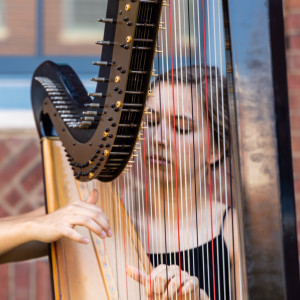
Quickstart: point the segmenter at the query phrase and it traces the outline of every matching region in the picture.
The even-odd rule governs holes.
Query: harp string
[[[180,268],[194,274],[197,267],[195,261],[202,259],[203,265],[202,274],[204,282],[210,280],[209,269],[204,263],[209,260],[209,254],[202,251],[202,257],[199,257],[199,245],[209,245],[209,216],[206,212],[210,211],[212,248],[208,250],[214,255],[213,241],[214,235],[219,229],[223,240],[226,233],[229,242],[229,226],[223,227],[222,216],[218,210],[218,200],[223,213],[223,189],[227,190],[226,146],[225,133],[223,82],[223,69],[221,45],[221,34],[217,35],[217,24],[221,33],[220,5],[218,0],[218,24],[215,20],[216,14],[214,1],[212,12],[209,11],[209,2],[202,1],[203,23],[201,27],[199,2],[192,1],[192,8],[189,2],[177,0],[177,5],[170,5],[169,18],[163,12],[162,19],[169,28],[170,37],[166,30],[159,33],[159,44],[163,53],[158,55],[158,73],[166,74],[153,83],[153,90],[158,89],[160,109],[144,119],[154,127],[150,135],[144,135],[143,152],[138,150],[139,156],[134,158],[136,166],[116,180],[116,188],[131,219],[134,223],[141,242],[137,244],[138,253],[145,247],[149,256],[147,262],[150,271],[150,252],[154,261],[165,252]],[[221,293],[221,283],[226,290],[225,278],[225,266],[227,262],[230,274],[230,259],[228,250],[228,262],[225,258],[224,244],[219,245],[217,240],[216,260],[218,265],[216,274],[213,266],[213,284],[214,290],[210,292],[210,284],[208,284],[208,296],[216,298],[216,289]],[[125,268],[127,267],[126,256],[132,262],[134,255],[134,247],[126,248],[134,238],[134,234],[130,227],[130,231],[123,234],[120,246],[124,246]],[[217,141],[211,138],[211,149],[209,144],[204,150],[204,139],[194,127],[205,130],[202,101],[206,101],[206,116],[208,135],[213,137],[215,129],[219,132]],[[174,165],[166,163],[161,169],[158,160],[149,161],[145,151],[175,162],[175,172],[179,172],[173,180]],[[130,226],[122,211],[117,207],[114,221],[121,231]],[[214,156],[211,165],[213,175],[208,167],[208,178],[202,166],[205,162],[205,154],[209,154],[211,150]],[[188,117],[190,112],[186,108],[192,106],[192,123],[180,122],[180,118],[174,119],[178,110],[183,117]],[[173,97],[173,118],[166,114],[167,109],[165,100]],[[202,64],[201,33],[204,39],[204,55],[205,73],[202,77],[202,69],[196,66]],[[217,113],[217,126],[213,121],[210,128],[208,122],[208,104],[211,109],[211,119],[215,118],[213,111]],[[217,67],[212,67],[213,56],[217,66],[217,43],[219,43],[220,73]],[[141,65],[145,59],[145,52],[137,53],[136,64]],[[194,68],[196,80],[189,85],[187,79],[188,72],[192,72]],[[222,152],[225,156],[223,169],[215,163]],[[177,262],[176,252],[180,253],[180,248],[188,254]],[[218,107],[214,107],[219,101],[219,90],[221,90],[222,114]],[[172,141],[172,129],[174,133],[175,153],[172,144],[165,144],[167,140]],[[188,146],[184,141],[191,135],[194,143]],[[138,81],[134,80],[130,85],[135,89],[140,88]],[[207,42],[205,38],[205,6],[207,18]],[[189,235],[189,219],[192,219],[193,234]],[[225,191],[225,204],[226,216],[228,211],[228,199]],[[210,27],[210,13],[213,14],[213,33]],[[221,277],[219,266],[223,264],[223,283]],[[196,155],[199,155],[198,170],[196,175]],[[159,126],[158,115],[166,121]],[[168,61],[169,51],[171,51],[171,70]],[[162,228],[169,233],[164,235],[158,233]],[[191,62],[192,50],[195,61],[195,67]],[[206,188],[210,189],[209,204]],[[141,12],[148,18],[149,11]],[[207,70],[206,61],[209,62],[209,76]],[[158,147],[159,130],[161,149]],[[198,249],[189,254],[190,248]],[[159,241],[155,240],[156,232],[159,236]],[[195,21],[191,26],[191,15]],[[213,209],[216,217],[213,223]],[[202,90],[202,80],[206,82]],[[201,150],[195,146],[196,140]],[[180,282],[185,279],[180,274]],[[214,96],[213,82],[216,86]],[[206,58],[206,46],[209,50]],[[217,191],[218,187],[220,191],[219,199]],[[111,196],[106,192],[107,200]],[[119,268],[116,262],[116,274]],[[221,83],[217,82],[220,74]],[[211,103],[209,101],[208,93],[210,93]],[[195,211],[191,200],[194,200]],[[174,236],[177,229],[177,240]],[[117,281],[118,288],[122,284]],[[213,35],[213,42],[209,39]],[[217,97],[215,103],[212,98]],[[190,94],[187,88],[191,87]],[[195,188],[198,182],[199,189]],[[116,241],[115,248],[119,247]],[[212,263],[216,262],[213,256]],[[172,91],[167,88],[172,86]],[[215,49],[211,55],[211,49]],[[219,137],[223,134],[223,140]],[[178,243],[178,249],[174,246]],[[212,76],[215,71],[216,77]],[[171,22],[178,19],[178,22]]]
[[[185,37],[186,31],[185,27],[186,19],[186,14],[184,2],[181,2],[183,6],[178,5],[179,9],[178,11],[179,15],[179,33],[180,39],[179,46],[177,43],[176,38],[177,35],[176,30],[174,31],[175,45],[175,56],[176,74],[176,78],[177,93],[176,95],[177,99],[177,103],[178,113],[180,107],[179,103],[178,82],[178,77],[177,54],[177,45],[178,45],[181,50],[182,46],[182,39],[181,41],[182,31]],[[177,130],[179,133],[183,132],[183,135],[179,134],[178,137],[178,144],[180,172],[180,177],[181,185],[180,183],[181,195],[181,215],[182,220],[181,224],[182,236],[184,236],[184,221],[183,211],[184,213],[183,205],[182,188],[183,190],[182,181],[182,176],[181,151],[181,137],[184,142],[185,136],[185,124],[184,120],[181,129],[180,119],[178,116],[177,125]],[[188,200],[187,195],[188,191],[187,186],[187,174],[186,167],[187,169],[186,152],[186,146],[187,145],[183,144],[184,175],[185,181],[184,189],[185,193],[185,199]],[[182,113],[183,121],[187,116],[185,110],[185,106],[188,102],[188,95],[186,95],[186,103],[184,103],[183,86],[184,86],[183,77],[181,75],[181,101]],[[183,255],[183,260],[182,264],[185,271],[186,267],[185,255]],[[186,41],[184,44],[184,58],[186,62]],[[184,12],[183,13],[183,30],[181,24],[181,16],[180,11]],[[184,245],[184,239],[183,241],[183,250],[188,249],[189,245]],[[186,206],[185,213],[187,214],[188,211],[187,207],[188,201],[185,201]],[[174,20],[176,20],[175,8],[174,4]],[[190,161],[190,153],[188,153],[188,164]],[[181,65],[180,70],[182,74],[182,69],[183,67],[181,63]],[[176,111],[173,111],[174,116]],[[176,132],[174,129],[174,136]],[[187,253],[189,257],[189,252],[187,252]],[[174,26],[176,23],[174,21]],[[188,243],[188,239],[186,242]],[[186,220],[187,222],[187,215]],[[189,128],[186,129],[189,130]]]
[[[192,135],[192,145],[193,143],[192,149],[193,153],[192,154],[192,159],[189,146],[189,158],[190,166],[189,164],[190,176],[190,190],[191,218],[192,216],[192,201],[193,197],[192,184],[192,178],[194,178],[194,190],[195,204],[196,220],[197,218],[197,202],[196,179],[195,156],[195,139],[194,108],[194,104],[193,85],[193,81],[191,81],[191,97],[190,102],[191,100],[192,118],[192,129],[191,127]],[[194,32],[191,32],[190,19],[191,21],[190,14],[190,0],[187,1],[188,21],[188,36],[189,56],[190,76],[192,79],[192,63],[191,59],[192,57],[191,40],[191,36]],[[195,262],[194,255],[194,250],[193,253],[193,274],[195,274],[194,266]],[[198,226],[193,226],[196,230],[196,236],[198,237]],[[190,134],[189,121],[188,123],[188,137]],[[195,21],[193,29],[195,34]],[[188,265],[190,266],[189,256],[188,258]],[[194,240],[191,245],[194,247]],[[193,3],[193,12],[194,10],[194,1]],[[193,171],[193,177],[191,176]],[[189,268],[189,273],[191,273],[190,270]],[[188,73],[186,69],[186,74]],[[196,88],[197,91],[197,84]],[[195,41],[195,35],[194,38]],[[188,89],[188,83],[187,86]],[[186,200],[187,203],[187,197]],[[199,131],[198,134],[199,136]],[[188,221],[188,216],[187,219]],[[200,299],[200,294],[199,297]],[[197,79],[196,82],[197,83]]]
[[[200,188],[200,193],[197,197],[197,178],[196,169],[195,162],[196,164],[195,155],[195,131],[194,129],[195,123],[193,119],[193,139],[194,146],[193,150],[194,166],[193,164],[194,170],[194,182],[195,188],[194,186],[195,200],[194,198],[195,204],[195,220],[193,224],[194,228],[196,228],[196,242],[197,256],[200,261],[198,250],[199,248],[198,217],[198,205],[197,200],[199,196],[201,202],[201,185]],[[195,15],[196,11],[195,4],[195,0],[192,3],[193,18],[194,22],[193,21],[194,41],[194,47],[195,67],[194,65],[195,73],[195,87],[196,95],[195,93],[196,99],[196,119],[199,120],[199,103],[198,94],[199,96],[198,89],[198,83],[197,60],[197,44],[196,21],[195,23],[196,18]],[[192,262],[193,270],[193,274],[196,274],[195,265],[195,251],[193,251],[193,264]],[[198,270],[197,274],[200,274],[199,262],[197,268]],[[198,38],[200,42],[200,29],[198,32]],[[198,132],[197,136],[198,140],[198,146],[199,144],[199,132]],[[198,131],[200,127],[197,122],[197,129]],[[191,215],[192,213],[192,201],[191,203]],[[199,290],[199,300],[200,298],[200,288]],[[199,26],[199,17],[197,21]],[[193,117],[194,119],[194,111],[193,113]],[[199,1],[196,2],[199,4]],[[192,67],[190,62],[191,69]],[[195,290],[195,283],[194,288]],[[200,164],[200,158],[199,161]],[[200,171],[200,165],[199,168]],[[191,58],[191,53],[190,56]],[[200,65],[201,67],[201,62]],[[194,241],[193,244],[194,246]]]
[[[217,62],[217,54],[216,35],[215,31],[216,27],[215,20],[219,21],[218,22],[218,26],[219,30],[218,34],[219,40],[219,64],[216,63],[216,65],[220,65],[220,82],[221,86],[220,88],[221,92],[222,124],[223,132],[221,133],[223,137],[223,145],[222,145],[220,145],[220,126],[219,122],[220,120],[219,113],[219,109],[218,76],[218,69],[216,66],[216,78],[217,116],[218,138],[218,152],[220,162],[222,153],[223,155],[224,161],[223,165],[224,171],[225,201],[225,214],[228,215],[227,186],[227,177],[226,144],[224,113],[223,75],[222,45],[221,42],[221,22],[219,0],[218,3],[218,18],[215,17],[215,0],[213,3],[214,35],[215,61]],[[221,170],[222,165],[219,165],[219,183],[221,211],[223,212],[223,197],[222,174]],[[225,281],[225,264],[224,243],[222,243],[222,255],[223,277],[223,288],[225,297],[227,293]],[[222,238],[224,241],[224,233],[222,215],[220,215],[221,232]],[[231,279],[229,275],[229,297],[231,300]],[[229,251],[228,252],[228,266],[229,274],[231,274],[230,266]],[[229,237],[227,234],[227,240],[229,243]],[[218,281],[220,285],[220,277]],[[219,286],[219,294],[221,292]],[[220,226],[217,225],[217,228],[220,228]],[[224,148],[221,150],[221,146]],[[220,265],[219,262],[218,260],[218,265]],[[228,228],[228,222],[227,225]],[[216,248],[219,249],[219,247]]]
[[[212,190],[211,175],[211,171],[210,164],[211,166],[210,151],[210,144],[209,137],[210,139],[209,127],[208,98],[208,88],[207,67],[206,46],[206,36],[205,29],[206,31],[205,20],[205,7],[204,0],[202,0],[203,18],[203,32],[204,50],[205,82],[205,92],[206,112],[206,116],[207,136],[208,142],[207,142],[208,164],[208,171],[209,189],[210,215],[211,223],[210,221],[211,231],[211,239],[212,243],[211,250],[212,255],[213,275],[213,291],[214,299],[216,299],[215,280],[214,254],[213,228],[212,211]],[[210,296],[210,287],[209,289],[209,298]],[[208,279],[209,281],[209,277],[208,275]]]
[[[201,244],[206,245],[206,249],[208,249],[208,241],[205,237],[204,232],[204,227],[203,204],[203,194],[204,196],[204,200],[205,212],[206,210],[206,179],[205,168],[203,168],[203,179],[202,181],[201,162],[201,158],[203,166],[205,162],[205,151],[204,136],[201,141],[202,143],[202,158],[199,154],[199,160],[198,167],[199,169],[198,173],[199,179],[200,209],[200,224],[201,232],[200,234]],[[200,69],[199,75],[200,85],[200,105],[201,109],[200,118],[199,117],[199,100],[198,98],[199,92],[196,88],[196,92],[197,118],[197,125],[201,130],[201,132],[204,132],[204,126],[203,103],[203,96],[202,69]],[[201,14],[200,1],[197,1],[197,25],[199,37],[198,38],[198,46],[199,64],[201,68],[202,64],[201,41],[202,38],[201,33]],[[202,256],[203,257],[199,258],[199,237],[197,234],[197,257],[202,260],[202,274],[204,289],[205,294],[210,291],[206,291],[205,263],[205,254],[207,258],[209,254],[202,251]],[[198,213],[196,210],[196,223],[198,229]],[[200,136],[199,133],[197,137],[198,145],[200,145]],[[195,47],[195,57],[197,63],[197,52]],[[194,72],[196,73],[196,86],[198,82],[197,77],[198,72]],[[198,263],[198,273],[200,276],[200,267]],[[206,229],[207,227],[207,218],[206,221]],[[201,124],[199,123],[201,118]],[[197,202],[197,199],[194,200]],[[208,273],[209,275],[209,268]]]

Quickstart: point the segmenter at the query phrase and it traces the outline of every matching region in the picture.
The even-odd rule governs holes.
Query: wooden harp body
[[[113,183],[104,184],[98,181],[89,186],[75,180],[67,161],[61,143],[58,139],[42,139],[42,145],[44,162],[45,188],[47,200],[47,211],[50,213],[70,203],[76,199],[83,199],[89,196],[91,189],[96,188],[99,192],[99,203],[110,220],[114,235],[111,239],[102,240],[96,235],[85,228],[79,226],[77,230],[90,239],[89,245],[81,245],[66,238],[51,244],[51,263],[53,279],[53,284],[55,299],[121,299],[126,296],[130,299],[140,299],[140,293],[138,283],[126,280],[125,264],[133,265],[148,273],[149,266],[147,257],[126,211]],[[115,218],[121,218],[123,222],[116,225]],[[126,249],[130,249],[131,253],[126,253]]]
[[[202,284],[198,297],[207,299],[299,299],[299,275],[292,172],[283,30],[282,1],[237,0],[219,1],[168,1],[144,0],[125,3],[120,0],[119,9],[109,8],[105,23],[123,25],[124,30],[109,24],[104,35],[102,57],[105,61],[96,62],[100,67],[96,92],[88,96],[71,69],[47,63],[35,72],[33,83],[33,99],[40,136],[51,136],[55,130],[66,150],[66,159],[59,141],[48,139],[42,140],[45,169],[46,193],[50,212],[78,197],[85,198],[93,186],[99,188],[101,205],[110,218],[115,237],[104,242],[91,234],[90,250],[64,239],[51,246],[55,299],[145,299],[144,288],[125,275],[125,267],[132,264],[149,275],[156,254],[158,261],[168,261],[184,269],[185,262],[181,265],[180,255],[188,261],[203,261],[202,275],[197,275]],[[195,146],[201,120],[207,120],[208,136],[206,140],[214,139],[219,123],[215,117],[225,109],[215,112],[214,107],[220,97],[229,107],[225,114],[227,133],[216,139],[216,146],[200,149]],[[221,184],[214,176],[222,163],[228,167],[222,180],[230,173],[225,194],[231,197],[224,205],[223,189],[209,197],[209,190],[215,191]],[[211,115],[196,114],[197,110],[193,106],[195,98],[209,104],[202,110],[207,113],[211,105]],[[163,199],[158,215],[164,221],[156,223],[152,202],[159,197]],[[176,227],[174,220],[179,219],[186,203],[190,204],[190,215]],[[215,254],[211,243],[226,240],[228,255],[223,246]],[[157,5],[155,18],[151,19],[144,9],[148,5]],[[198,299],[196,293],[182,296],[182,290],[178,288],[177,299]],[[148,100],[150,116],[143,116],[147,95],[161,100]],[[150,37],[139,30],[154,28],[161,29]],[[144,126],[154,135],[147,134],[136,145],[136,141],[143,131]],[[206,153],[211,153],[212,148],[217,157],[201,161]],[[139,6],[144,7],[135,19],[130,13]],[[52,93],[61,92],[63,104],[57,102]],[[113,183],[101,183],[96,180],[108,182],[121,174],[124,169],[126,173]],[[189,229],[189,221],[199,225],[196,233]],[[197,215],[201,198],[207,207]],[[152,148],[154,159],[147,161],[147,151]],[[217,264],[223,260],[223,267],[214,269],[210,262]],[[199,234],[202,224],[205,228],[207,239]],[[124,201],[124,195],[135,200],[133,205]],[[186,148],[180,148],[185,142],[185,134],[190,135]],[[183,158],[166,171],[164,166]],[[214,229],[208,226],[205,220],[213,219]],[[217,146],[223,140],[227,138],[223,150]],[[64,118],[64,109],[69,109],[71,116]],[[115,31],[119,33],[114,40],[108,35]],[[132,59],[125,64],[123,53]],[[151,74],[157,76],[148,87]],[[65,252],[66,248],[74,250],[75,255]],[[202,174],[196,176],[197,163]],[[136,197],[136,189],[140,190],[141,198]],[[155,50],[154,69],[152,70],[153,54]],[[135,219],[139,214],[143,216],[139,222]],[[178,241],[168,243],[166,237]],[[137,28],[131,35],[128,28]],[[176,196],[183,204],[176,205]],[[135,160],[135,167],[124,167],[131,164]],[[95,183],[81,184],[92,179]],[[232,232],[225,238],[225,230]],[[171,142],[168,146],[164,144],[166,139]],[[228,224],[227,217],[235,220]],[[126,252],[130,248],[130,261]],[[175,188],[175,181],[182,184]],[[119,220],[118,226],[111,220]],[[162,239],[164,246],[157,244]],[[227,153],[228,161],[223,163]],[[193,254],[187,254],[191,247]],[[186,164],[182,172],[181,164]],[[143,208],[133,210],[138,205]]]

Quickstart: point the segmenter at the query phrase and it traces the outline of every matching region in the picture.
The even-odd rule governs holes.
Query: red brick
[[[35,208],[30,204],[28,203],[26,204],[20,209],[19,214],[27,213],[28,212],[33,210]]]
[[[16,137],[14,138],[9,138],[9,144],[12,146],[14,146],[14,148],[19,148],[26,143],[27,145],[30,141],[29,140],[25,140],[21,138]]]
[[[0,163],[4,160],[5,156],[6,158],[9,153],[9,150],[5,142],[6,141],[1,141],[0,144]]]
[[[290,93],[289,98],[289,105],[290,111],[295,111],[299,110],[300,112],[300,93],[298,94],[296,94]]]
[[[30,286],[30,282],[29,280],[30,276],[30,272],[29,263],[27,262],[22,262],[20,263],[16,263],[15,266],[15,300],[30,300],[29,297],[30,293],[29,292]]]
[[[1,206],[0,207],[0,218],[8,216],[8,214],[6,210]]]
[[[292,130],[296,129],[300,129],[300,116],[295,115],[291,115],[290,118],[290,122],[291,128]]]
[[[294,32],[300,31],[300,12],[296,13],[289,13],[286,15],[285,22],[285,30],[288,36],[289,32],[295,31]]]
[[[51,300],[52,298],[52,291],[50,275],[50,267],[48,261],[38,261],[36,265],[36,299],[41,300]]]
[[[8,287],[9,285],[9,265],[7,264],[3,264],[5,265],[0,265],[0,299],[3,300],[8,300],[9,298],[9,291]]]
[[[288,37],[288,48],[291,49],[300,49],[300,35],[295,35]]]
[[[300,170],[300,158],[297,158],[293,159],[293,167],[295,173],[297,171]]]
[[[285,7],[288,9],[296,9],[298,8],[299,10],[300,6],[300,1],[298,0],[286,0],[285,3]]]
[[[300,179],[296,179],[298,180],[294,180],[294,188],[295,194],[300,194]],[[300,208],[300,205],[299,206]]]
[[[24,176],[21,180],[21,184],[24,189],[28,192],[32,191],[37,185],[41,185],[42,183],[42,167],[40,163],[38,163],[26,174]]]
[[[300,75],[298,74],[294,74],[288,73],[288,89],[300,90]]]
[[[7,162],[5,168],[2,169],[0,173],[0,189],[6,184],[24,168],[33,158],[35,158],[38,152],[37,146],[34,144],[29,144],[27,147],[16,155],[16,157],[12,157],[10,158],[10,162]]]
[[[22,198],[22,195],[14,188],[12,188],[4,197],[7,202],[8,203],[12,206],[16,205]]]
[[[299,153],[300,155],[300,137],[293,137],[292,140],[292,153],[294,158],[296,153],[297,154],[300,156]]]
[[[294,71],[295,72],[299,70],[300,70],[300,53],[298,54],[292,53],[294,54],[289,54],[287,57],[287,67],[289,71],[290,72]],[[300,16],[299,17],[300,19]]]

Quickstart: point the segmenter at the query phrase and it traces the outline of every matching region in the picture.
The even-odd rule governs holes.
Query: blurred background
[[[30,100],[30,88],[32,75],[37,66],[46,59],[69,64],[79,75],[88,91],[94,91],[94,84],[88,80],[97,74],[98,68],[92,66],[92,62],[99,58],[102,49],[95,45],[95,41],[101,40],[104,27],[97,22],[97,18],[105,16],[107,0],[0,0],[0,217],[15,215],[34,209],[42,205],[44,200],[39,142],[34,123]],[[300,249],[300,0],[284,0],[284,7],[290,110],[292,134],[292,142],[294,169],[294,177],[297,212],[298,245]],[[35,300],[51,299],[49,267],[47,257],[37,260],[12,264],[0,265],[0,300],[10,299]]]

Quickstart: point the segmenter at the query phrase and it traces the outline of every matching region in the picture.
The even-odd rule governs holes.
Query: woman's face
[[[186,85],[182,87],[174,87],[175,114],[173,107],[173,92],[171,84],[160,84],[161,91],[160,95],[157,85],[153,96],[148,98],[147,104],[150,113],[146,115],[145,120],[148,124],[148,128],[145,132],[146,144],[146,153],[148,168],[150,168],[152,180],[157,180],[175,185],[176,175],[177,171],[178,184],[189,184],[190,180],[195,180],[195,184],[199,186],[199,178],[203,178],[205,171],[205,165],[208,161],[207,150],[207,141],[206,118],[202,114],[200,95],[198,97],[193,91],[193,100],[191,100],[191,85]]]

